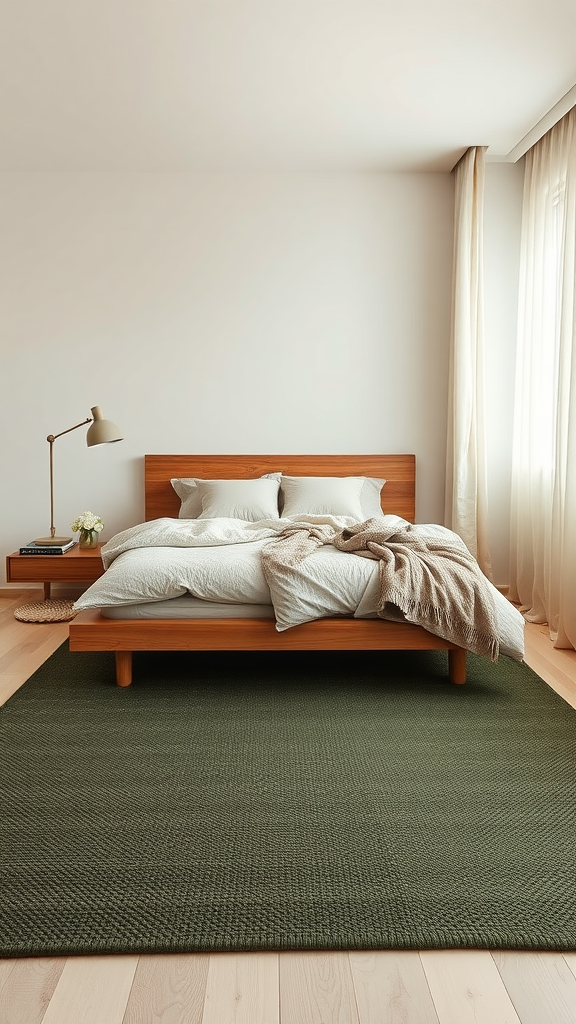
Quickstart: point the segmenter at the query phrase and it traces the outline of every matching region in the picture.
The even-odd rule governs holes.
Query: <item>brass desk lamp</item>
[[[46,437],[49,444],[50,478],[50,536],[35,539],[34,543],[38,545],[64,545],[73,539],[69,536],[56,536],[54,524],[54,496],[53,473],[53,449],[54,441],[61,436],[87,424],[91,424],[87,431],[86,442],[88,447],[119,441],[123,439],[120,429],[111,421],[103,418],[100,406],[95,406],[91,410],[93,416],[55,435],[51,434]]]

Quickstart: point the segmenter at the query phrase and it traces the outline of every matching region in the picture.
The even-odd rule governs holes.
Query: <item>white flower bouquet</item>
[[[81,515],[77,517],[71,525],[71,530],[74,532],[89,533],[93,531],[97,533],[101,532],[104,528],[104,524],[100,517],[87,510]]]

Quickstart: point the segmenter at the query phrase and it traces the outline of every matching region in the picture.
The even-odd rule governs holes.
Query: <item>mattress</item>
[[[237,618],[274,618],[274,610],[271,604],[235,604],[211,602],[186,595],[166,600],[136,604],[129,606],[114,606],[101,608],[101,613],[104,617],[114,619],[214,619]]]

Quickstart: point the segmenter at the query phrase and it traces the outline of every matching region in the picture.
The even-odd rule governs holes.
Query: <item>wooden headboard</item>
[[[382,488],[381,501],[385,514],[396,514],[411,522],[415,521],[415,455],[393,455],[145,455],[145,521],[166,517],[178,518],[180,501],[170,482],[172,478],[234,479],[255,478],[265,473],[278,471],[290,476],[363,476],[386,479],[386,485]]]

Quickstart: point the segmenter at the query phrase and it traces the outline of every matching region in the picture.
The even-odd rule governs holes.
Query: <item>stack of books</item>
[[[77,544],[77,540],[73,539],[64,545],[39,545],[32,541],[27,545],[20,547],[19,551],[20,555],[54,555],[63,554]]]

